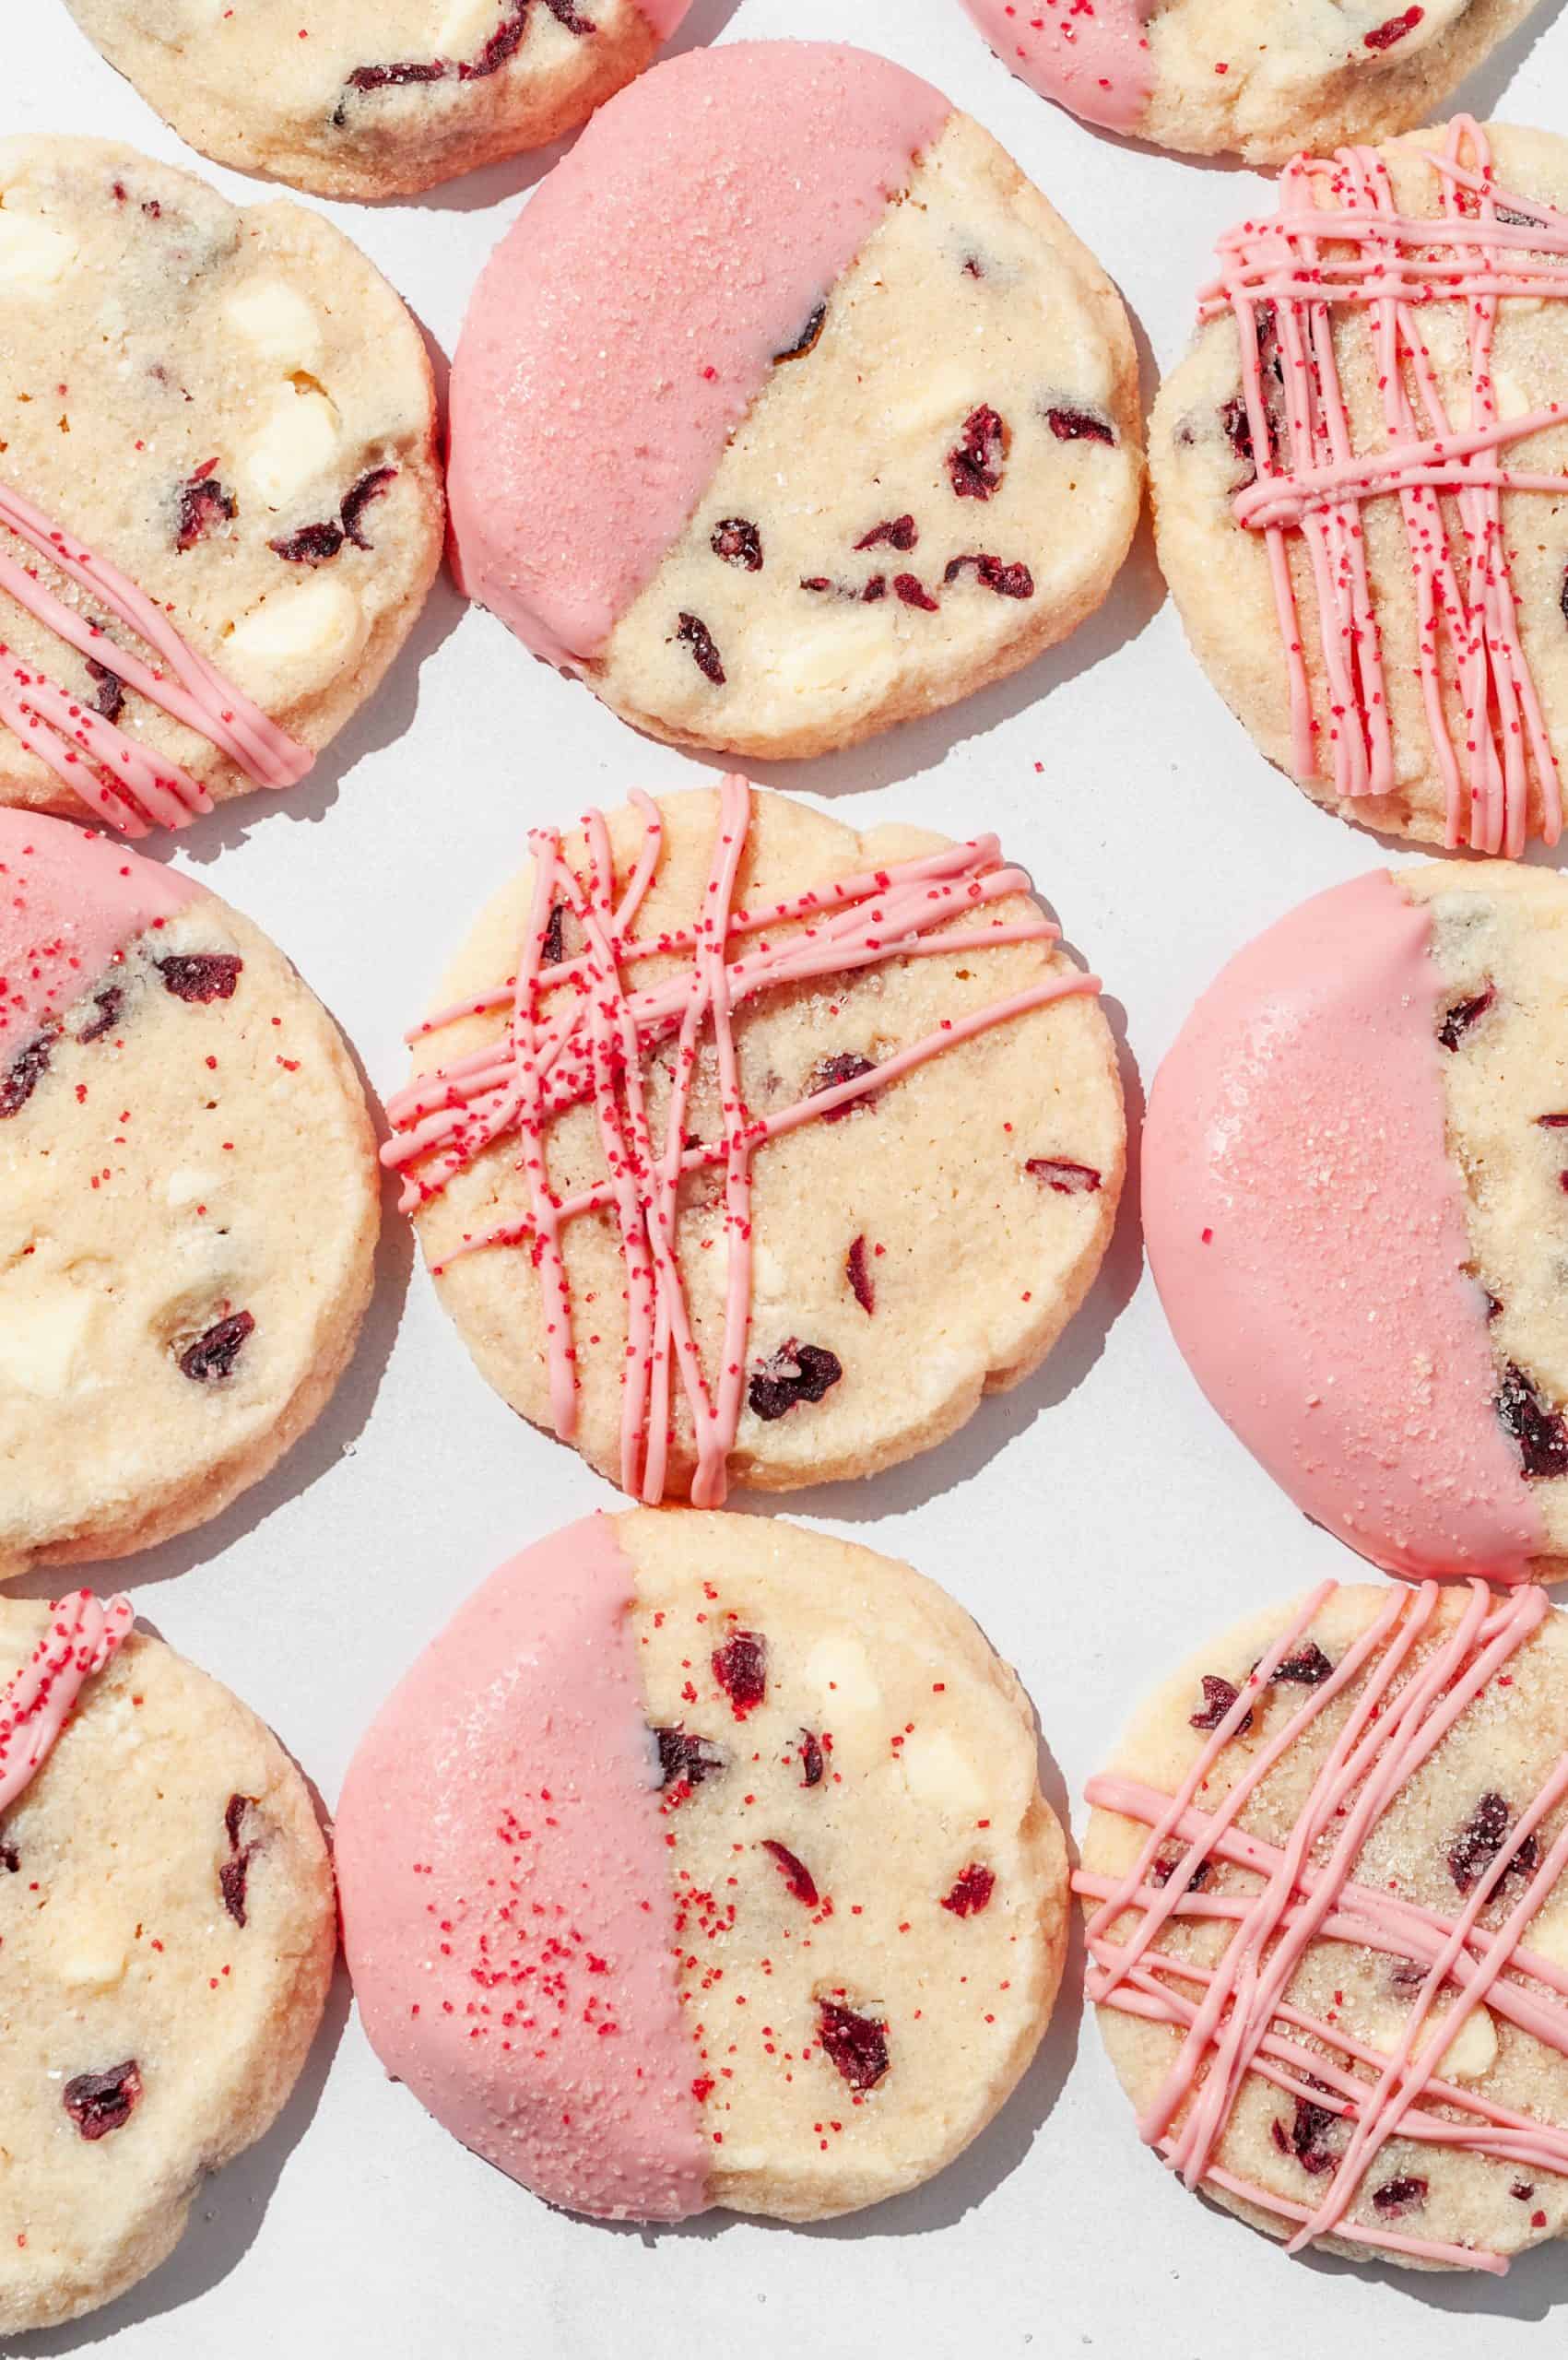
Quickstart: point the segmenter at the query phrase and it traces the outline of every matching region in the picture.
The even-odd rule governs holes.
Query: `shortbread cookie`
[[[89,816],[136,836],[253,788],[291,786],[379,682],[414,622],[439,561],[443,514],[430,372],[419,330],[395,293],[350,243],[315,214],[278,202],[242,213],[193,177],[100,141],[44,136],[0,141],[0,802]]]
[[[1148,1701],[1088,1797],[1093,1806],[1075,1886],[1089,1906],[1090,1997],[1143,2136],[1185,2179],[1276,2238],[1417,2267],[1504,2271],[1511,2256],[1568,2227],[1568,1623],[1535,1587],[1497,1594],[1478,1580],[1458,1587],[1322,1587],[1288,1606],[1267,1609],[1202,1652]]]
[[[899,2194],[941,2170],[986,2126],[1026,2069],[1047,2023],[1065,1962],[1067,1866],[1062,1833],[1039,1792],[1034,1717],[1015,1677],[952,1600],[905,1565],[812,1532],[717,1515],[639,1512],[584,1520],[511,1562],[479,1589],[409,1672],[360,1746],[344,1788],[336,1833],[347,1951],[364,2028],[382,2060],[465,2143],[550,2201],[598,2216],[674,2220],[716,2205],[799,2221],[831,2216]]]
[[[1568,1238],[1568,884],[1546,871],[1495,863],[1376,872],[1309,901],[1239,953],[1200,1001],[1155,1079],[1145,1133],[1143,1207],[1149,1261],[1178,1344],[1220,1412],[1305,1511],[1380,1565],[1409,1574],[1481,1573],[1506,1580],[1568,1576],[1568,1323],[1562,1289]]]
[[[614,709],[659,738],[762,758],[812,755],[949,703],[1022,666],[1098,607],[1126,552],[1139,508],[1142,459],[1135,350],[1120,300],[1090,254],[986,133],[931,88],[881,58],[828,43],[727,44],[664,65],[608,106],[542,185],[480,277],[453,368],[450,490],[464,584],[540,655],[578,670]]]
[[[633,1496],[718,1504],[730,1480],[777,1490],[877,1470],[944,1439],[969,1418],[985,1390],[1011,1385],[1037,1367],[1091,1285],[1113,1231],[1125,1165],[1125,1117],[1112,1038],[1095,993],[990,836],[967,844],[890,825],[863,835],[734,776],[720,788],[635,802],[569,841],[536,830],[534,866],[500,892],[443,980],[441,1010],[417,1034],[416,1081],[391,1103],[388,1147],[444,1301],[484,1375],[521,1414],[552,1428]]]
[[[1203,296],[1197,346],[1165,382],[1153,417],[1152,461],[1161,559],[1198,658],[1263,749],[1316,799],[1372,827],[1451,846],[1516,856],[1531,835],[1558,840],[1568,723],[1568,141],[1462,119],[1378,150],[1342,151],[1333,161],[1300,159],[1284,172],[1279,214],[1249,219],[1220,242],[1219,280]]]
[[[379,1209],[373,1139],[359,1080],[333,1023],[280,952],[243,918],[185,878],[55,820],[0,809],[0,1579],[40,1564],[122,1555],[206,1520],[268,1469],[320,1412],[348,1360],[370,1292]]]
[[[1205,154],[1235,151],[1255,164],[1282,163],[1299,149],[1393,136],[1430,114],[1529,14],[1536,0],[1425,0],[1424,6],[1396,6],[1394,0],[1093,0],[1092,6],[1046,0],[1032,6],[1010,0],[962,0],[1000,59],[1023,80],[1091,123],[1178,150]]]
[[[321,2021],[336,1943],[332,1870],[304,1778],[264,1725],[230,1693],[155,1638],[132,1634],[130,1602],[79,1592],[52,1607],[9,1600],[0,1610],[0,2011],[4,2019],[5,2173],[0,2174],[0,2330],[8,2335],[76,2318],[122,2293],[159,2264],[179,2241],[204,2179],[265,2134],[289,2094]]]
[[[103,53],[191,144],[213,159],[336,197],[373,198],[419,191],[455,174],[565,136],[647,64],[685,15],[690,0],[66,0],[76,18]]]

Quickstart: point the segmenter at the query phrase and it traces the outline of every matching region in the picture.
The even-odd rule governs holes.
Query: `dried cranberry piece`
[[[1490,983],[1480,994],[1455,1004],[1447,1011],[1439,1029],[1438,1037],[1443,1046],[1451,1052],[1456,1050],[1462,1038],[1493,1004],[1496,997],[1495,988]]]
[[[799,1734],[801,1739],[800,1754],[803,1774],[800,1783],[803,1788],[812,1788],[820,1783],[824,1774],[824,1756],[820,1740],[813,1731],[802,1727]]]
[[[566,910],[564,903],[552,903],[541,945],[541,966],[547,967],[560,963],[564,956],[564,924]]]
[[[1281,1660],[1269,1677],[1272,1683],[1288,1682],[1308,1686],[1317,1686],[1331,1676],[1334,1666],[1315,1642],[1309,1642],[1294,1655]]]
[[[1511,2196],[1519,2201],[1527,2201],[1535,2195],[1535,2184],[1517,2180],[1511,2184],[1510,2192]]]
[[[98,1012],[77,1036],[78,1043],[84,1044],[92,1043],[112,1030],[118,1020],[123,1003],[123,991],[119,985],[112,985],[94,996],[94,1006]]]
[[[241,1834],[246,1811],[256,1807],[256,1799],[236,1792],[230,1796],[225,1809],[224,1823],[227,1836],[231,1850],[239,1848]]]
[[[352,70],[346,78],[348,88],[362,93],[373,91],[382,88],[427,83],[444,78],[448,70],[444,61],[433,60],[362,65]],[[340,128],[347,117],[341,103],[334,113],[333,122]]]
[[[1028,566],[1021,562],[1004,564],[996,555],[972,554],[957,557],[949,562],[944,572],[944,583],[950,584],[961,577],[967,568],[974,568],[978,582],[996,595],[1020,600],[1032,597],[1034,593],[1033,578]]]
[[[1189,1717],[1190,1726],[1197,1729],[1211,1731],[1218,1729],[1241,1693],[1234,1684],[1218,1676],[1206,1674],[1201,1676],[1205,1701],[1203,1710]],[[1253,1727],[1253,1714],[1250,1706],[1232,1733],[1233,1737],[1244,1735]]]
[[[387,490],[399,473],[395,466],[387,465],[366,471],[352,486],[342,501],[339,513],[344,537],[362,550],[371,550],[374,546],[361,531],[360,521],[365,508]]]
[[[1568,622],[1568,568],[1565,568],[1559,603],[1565,621]]]
[[[62,2102],[84,2139],[95,2142],[125,2123],[143,2091],[137,2061],[132,2058],[104,2071],[82,2073],[66,2082],[62,2092]]]
[[[764,559],[760,533],[756,525],[748,519],[738,517],[723,520],[714,526],[711,538],[711,547],[714,554],[728,562],[753,572],[763,570]]]
[[[878,546],[889,546],[901,552],[906,553],[916,546],[918,539],[918,529],[913,515],[906,513],[895,519],[879,523],[854,545],[856,551],[863,551]]]
[[[1054,435],[1060,440],[1093,439],[1114,446],[1116,439],[1113,424],[1100,414],[1070,408],[1054,407],[1046,411],[1047,421]]]
[[[654,1729],[662,1773],[661,1786],[666,1787],[679,1783],[694,1788],[708,1777],[727,1769],[730,1758],[725,1749],[707,1738],[689,1733],[679,1725]]]
[[[20,1856],[16,1847],[9,1844],[0,1843],[0,1865],[8,1873],[15,1874],[19,1872],[20,1865]]]
[[[1055,1192],[1070,1195],[1095,1193],[1101,1189],[1102,1174],[1096,1168],[1067,1161],[1045,1158],[1032,1158],[1027,1161],[1024,1169],[1029,1175],[1043,1183]]]
[[[156,962],[167,989],[175,997],[190,1004],[205,1004],[232,998],[244,962],[236,954],[194,953],[171,955]]]
[[[1249,465],[1254,462],[1253,438],[1247,405],[1244,396],[1238,395],[1222,404],[1220,415],[1223,431],[1237,457]]]
[[[843,1052],[834,1054],[819,1061],[808,1077],[806,1093],[808,1097],[819,1095],[875,1071],[877,1063],[856,1053]],[[871,1109],[878,1094],[873,1091],[825,1111],[820,1119],[828,1125]]]
[[[207,461],[180,488],[175,547],[183,553],[196,545],[218,522],[231,521],[238,512],[237,499],[216,478],[217,457]]]
[[[818,1403],[843,1376],[842,1363],[828,1350],[791,1339],[762,1362],[751,1376],[748,1398],[753,1412],[764,1422],[774,1422],[801,1403]]]
[[[241,1851],[230,1859],[220,1864],[218,1874],[221,1896],[228,1914],[242,1928],[246,1923],[245,1897],[250,1855],[248,1851]]]
[[[782,1843],[773,1839],[762,1839],[762,1848],[769,1853],[778,1866],[791,1894],[806,1906],[816,1907],[819,1900],[819,1891],[811,1873],[794,1853]]]
[[[717,1685],[729,1699],[737,1720],[765,1701],[767,1643],[760,1634],[737,1630],[711,1657],[712,1667]]]
[[[875,2086],[888,2071],[890,2061],[886,2025],[861,2014],[836,2001],[819,2000],[819,2037],[825,2052],[843,2078],[857,2092]]]
[[[862,1233],[852,1242],[846,1258],[845,1270],[851,1289],[861,1308],[869,1316],[875,1312],[875,1292],[867,1263],[866,1239]]]
[[[868,579],[861,594],[863,603],[878,603],[887,596],[887,583],[885,575],[878,574]]]
[[[1161,1889],[1168,1884],[1179,1863],[1178,1858],[1160,1856],[1152,1863],[1150,1869],[1150,1882]],[[1212,1873],[1212,1863],[1201,1859],[1186,1878],[1185,1889],[1189,1892],[1199,1892],[1208,1882]]]
[[[1500,1422],[1519,1446],[1524,1475],[1530,1480],[1548,1480],[1568,1474],[1568,1425],[1561,1413],[1551,1409],[1528,1376],[1515,1364],[1510,1363],[1504,1371],[1502,1386],[1494,1404]]]
[[[992,1898],[996,1882],[995,1871],[982,1863],[969,1863],[961,1872],[948,1894],[941,1898],[939,1906],[961,1919],[980,1913],[987,1907]]]
[[[1408,8],[1399,16],[1387,20],[1363,36],[1364,45],[1376,52],[1386,52],[1419,26],[1424,18],[1424,8],[1416,5]],[[1424,2195],[1425,2185],[1423,2181],[1421,2186]],[[1380,2202],[1380,2198],[1374,2198],[1374,2202]]]
[[[118,722],[124,710],[125,700],[124,680],[108,667],[89,655],[86,660],[86,668],[95,685],[94,710],[112,725]]]
[[[1401,1996],[1409,1997],[1421,1990],[1428,1980],[1428,1970],[1411,1958],[1398,1957],[1390,1962],[1388,1982],[1391,1989]]]
[[[957,497],[988,500],[999,486],[1008,447],[1008,430],[1000,415],[986,404],[974,408],[965,422],[961,442],[948,455],[948,468],[953,491]]]
[[[1542,1115],[1536,1118],[1537,1126],[1547,1129],[1562,1128],[1568,1127],[1568,1113],[1560,1112]]]
[[[220,1382],[230,1377],[245,1341],[254,1330],[254,1317],[246,1310],[221,1318],[179,1355],[179,1365],[185,1377],[197,1383]]]
[[[927,612],[938,612],[938,603],[926,591],[917,576],[907,572],[902,572],[894,576],[893,588],[897,596],[904,605]]]
[[[1503,1794],[1491,1789],[1480,1797],[1470,1819],[1452,1843],[1447,1857],[1448,1869],[1458,1892],[1467,1895],[1490,1870],[1509,1834],[1510,1808]],[[1539,1846],[1533,1833],[1518,1847],[1504,1871],[1504,1879],[1515,1873],[1532,1873],[1539,1862]]]
[[[825,301],[813,311],[796,342],[788,348],[775,353],[772,358],[775,364],[795,360],[807,356],[813,350],[819,340],[824,327],[827,306]]]
[[[1373,2192],[1372,2201],[1375,2211],[1383,2218],[1396,2217],[1425,2204],[1430,2184],[1425,2177],[1407,2175],[1396,2177]],[[1419,18],[1421,12],[1417,10],[1411,13]]]
[[[725,685],[726,676],[721,658],[706,625],[698,617],[683,611],[679,614],[676,637],[680,643],[689,646],[699,669],[713,685]]]
[[[1335,2152],[1325,2143],[1328,2134],[1336,2129],[1339,2119],[1331,2110],[1297,2095],[1294,2101],[1294,2119],[1288,2132],[1280,2118],[1275,2117],[1271,2125],[1272,2139],[1280,2151],[1292,2155],[1303,2170],[1315,2177],[1332,2171],[1338,2159]]]
[[[16,1115],[28,1102],[49,1066],[58,1028],[53,1024],[41,1032],[23,1046],[0,1076],[0,1120]]]
[[[289,562],[306,564],[313,568],[336,557],[343,544],[344,535],[337,525],[323,521],[304,526],[291,536],[269,539],[267,546],[278,557]]]

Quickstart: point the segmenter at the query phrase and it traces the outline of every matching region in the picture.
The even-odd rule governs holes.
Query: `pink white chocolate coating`
[[[0,1815],[12,1807],[42,1765],[71,1713],[85,1682],[107,1665],[133,1627],[134,1609],[123,1594],[102,1601],[85,1588],[53,1604],[45,1632],[0,1696]]]
[[[135,936],[188,905],[200,890],[183,877],[65,821],[0,808],[0,1069],[110,967]]]
[[[1151,6],[1138,0],[963,0],[963,4],[1004,65],[1042,94],[1064,105],[1085,121],[1125,134],[1137,130],[1145,113],[1152,86],[1145,27]]]
[[[707,2171],[688,2031],[679,2018],[674,1962],[674,1907],[657,1796],[660,1769],[645,1720],[631,1622],[634,1575],[607,1518],[589,1517],[505,1564],[470,1599],[395,1692],[356,1752],[338,1808],[336,1846],[346,1949],[365,2031],[382,2061],[463,2142],[551,2202],[597,2216],[677,2220],[704,2208]]]
[[[1432,918],[1382,870],[1313,898],[1241,951],[1195,1008],[1152,1088],[1144,1146],[1144,1212],[1150,1264],[1175,1337],[1205,1392],[1246,1445],[1307,1513],[1380,1565],[1409,1574],[1484,1572],[1500,1580],[1522,1580],[1544,1544],[1540,1516],[1498,1418],[1483,1292],[1474,1279],[1461,1184],[1446,1152],[1438,1033],[1442,981],[1428,953]]]
[[[452,375],[449,486],[454,538],[464,586],[540,655],[559,663],[594,655],[650,578],[696,504],[778,354],[793,346],[952,110],[937,90],[883,58],[830,42],[737,42],[663,63],[607,104],[541,186],[486,267],[470,304]]]

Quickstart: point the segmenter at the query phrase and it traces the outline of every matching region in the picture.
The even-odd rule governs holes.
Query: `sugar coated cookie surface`
[[[923,81],[867,53],[822,42],[728,44],[666,63],[616,100],[542,184],[479,279],[454,365],[449,482],[456,550],[466,587],[543,656],[579,670],[610,705],[656,737],[762,757],[811,755],[949,703],[1023,665],[1098,606],[1127,549],[1139,508],[1142,460],[1136,358],[1121,301],[1092,258],[987,134]]]
[[[53,1605],[0,1602],[0,2005],[4,2013],[5,2173],[0,2178],[0,2329],[10,2334],[73,2319],[122,2293],[159,2264],[179,2241],[204,2179],[265,2134],[289,2094],[321,2021],[336,1940],[332,1872],[304,1778],[264,1725],[229,1692],[156,1639],[131,1632],[130,1604],[79,1592]]]
[[[1198,659],[1262,749],[1316,799],[1367,826],[1454,847],[1516,856],[1532,835],[1555,844],[1562,828],[1562,771],[1568,738],[1568,141],[1541,133],[1458,120],[1386,147],[1298,159],[1282,174],[1279,211],[1248,219],[1220,242],[1219,277],[1203,292],[1197,344],[1163,384],[1151,423],[1151,461],[1161,560]]]
[[[1529,14],[1535,0],[1424,0],[1423,6],[1395,6],[1393,0],[961,0],[1001,61],[1026,82],[1091,123],[1179,150],[1206,154],[1236,150],[1253,163],[1281,163],[1301,148],[1390,136],[1430,114]]]
[[[1568,1575],[1568,1331],[1560,1282],[1568,1227],[1568,886],[1550,872],[1494,863],[1375,872],[1308,901],[1239,953],[1198,1003],[1155,1079],[1145,1128],[1143,1207],[1150,1265],[1176,1339],[1208,1398],[1305,1512],[1379,1564],[1408,1574],[1482,1573],[1506,1581]]]
[[[1538,1587],[1492,1592],[1483,1584],[1340,1587],[1331,1581],[1290,1605],[1267,1609],[1203,1650],[1144,1705],[1088,1797],[1092,1808],[1075,1884],[1089,1915],[1089,1989],[1114,2069],[1138,2110],[1139,2133],[1184,2179],[1273,2236],[1366,2260],[1491,2272],[1568,2225],[1568,1625]]]
[[[1052,2011],[1066,1949],[1067,1862],[1063,1835],[1039,1792],[1034,1718],[1015,1677],[951,1599],[904,1565],[792,1526],[690,1511],[637,1512],[578,1524],[501,1567],[420,1658],[360,1744],[336,1821],[346,1944],[363,2025],[382,2061],[463,2142],[551,2202],[599,2216],[675,2220],[716,2205],[803,2221],[848,2212],[915,2186],[959,2154],[997,2111],[1027,2066]]]
[[[257,787],[289,788],[377,685],[413,625],[439,560],[443,516],[430,372],[419,330],[396,295],[352,244],[317,215],[280,202],[241,212],[199,181],[107,142],[41,136],[0,141],[0,804],[48,808],[141,835]]]
[[[731,1480],[774,1490],[877,1470],[945,1438],[967,1420],[984,1394],[1035,1369],[1087,1292],[1111,1238],[1125,1166],[1125,1122],[1113,1041],[1095,993],[990,836],[968,845],[889,825],[864,835],[735,776],[719,788],[634,802],[567,840],[536,830],[534,867],[500,892],[442,982],[440,1011],[417,1033],[416,1080],[391,1102],[386,1162],[399,1168],[445,1304],[486,1378],[524,1415],[558,1432],[633,1496],[719,1504]]]
[[[29,1564],[122,1555],[207,1519],[266,1471],[321,1410],[348,1362],[370,1292],[379,1209],[374,1144],[359,1080],[333,1023],[283,956],[249,923],[188,879],[58,820],[0,809],[0,1579]]]
[[[415,192],[472,168],[560,138],[646,65],[685,15],[690,0],[249,0],[241,7],[218,0],[67,0],[79,25],[103,53],[193,146],[217,159],[336,197],[371,198]]]

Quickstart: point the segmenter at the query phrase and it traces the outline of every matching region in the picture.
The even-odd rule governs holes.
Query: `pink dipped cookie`
[[[1333,6],[1302,6],[1299,0],[961,0],[1002,63],[1031,86],[1091,124],[1193,154],[1236,151],[1255,164],[1280,163],[1300,148],[1389,136],[1429,114],[1528,15],[1535,0],[1430,0],[1410,7],[1387,0],[1333,0]]]
[[[988,135],[928,85],[878,56],[827,42],[740,42],[668,61],[609,104],[543,184],[485,269],[454,363],[449,486],[460,578],[539,655],[579,673],[619,712],[656,737],[760,757],[809,756],[945,705],[1018,668],[1098,607],[1127,549],[1141,501],[1141,428],[1134,344],[1119,298],[1090,254]]]
[[[792,1526],[690,1511],[636,1512],[579,1523],[502,1566],[424,1653],[361,1741],[345,1782],[335,1831],[345,1941],[361,2020],[381,2061],[465,2144],[550,2202],[598,2217],[675,2221],[716,2206],[803,2221],[851,2211],[914,2187],[960,2154],[1007,2100],[1044,2032],[1063,1968],[1067,1912],[1066,1845],[1038,1789],[1034,1719],[1016,1679],[951,1599],[904,1565]]]
[[[1144,1143],[1144,1212],[1150,1264],[1175,1338],[1205,1391],[1241,1438],[1307,1513],[1378,1564],[1409,1575],[1480,1573],[1505,1583],[1568,1575],[1568,1330],[1561,1284],[1568,1241],[1568,886],[1541,869],[1449,864],[1370,875],[1310,900],[1238,954],[1199,1002],[1161,1067],[1151,1092]]]

